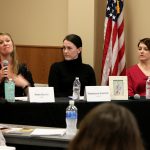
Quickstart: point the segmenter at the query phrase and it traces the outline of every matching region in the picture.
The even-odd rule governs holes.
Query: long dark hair
[[[64,39],[63,42],[66,40],[71,42],[78,48],[82,47],[82,42],[81,37],[75,34],[71,34],[67,35]],[[81,54],[82,56],[81,51],[78,57],[81,61],[82,63],[82,58]]]
[[[135,118],[131,112],[126,108],[122,106],[116,104],[110,103],[105,103],[100,105],[95,108],[89,113],[86,116],[82,121],[79,127],[79,131],[75,137],[71,142],[69,145],[69,150],[144,150],[144,148],[140,134],[140,132]]]

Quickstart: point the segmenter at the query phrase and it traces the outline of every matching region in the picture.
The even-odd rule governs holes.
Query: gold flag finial
[[[120,12],[120,9],[119,0],[117,0],[117,7],[116,5],[117,14],[121,13]]]

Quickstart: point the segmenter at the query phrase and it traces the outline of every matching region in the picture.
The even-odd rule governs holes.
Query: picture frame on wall
[[[109,76],[109,83],[110,91],[111,99],[114,100],[128,100],[128,87],[127,76]]]

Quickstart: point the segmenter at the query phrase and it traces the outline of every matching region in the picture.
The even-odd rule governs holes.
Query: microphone
[[[4,69],[7,70],[8,64],[8,60],[3,60],[2,63],[3,67],[7,67]]]
[[[8,60],[3,60],[2,62],[2,66],[6,68],[3,70],[7,70],[8,68]],[[4,77],[4,81],[8,79],[7,77]]]
[[[140,95],[139,94],[135,94],[134,97],[134,99],[140,99]]]

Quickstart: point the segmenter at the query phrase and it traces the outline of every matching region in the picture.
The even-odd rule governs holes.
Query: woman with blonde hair
[[[12,79],[15,83],[15,96],[23,96],[27,95],[27,87],[32,86],[34,86],[34,81],[33,81],[31,72],[30,72],[25,64],[19,64],[17,57],[15,45],[11,36],[9,33],[0,33],[0,97],[3,97],[4,99],[4,82],[5,78]],[[4,63],[4,62],[8,62],[7,65],[5,64]]]

